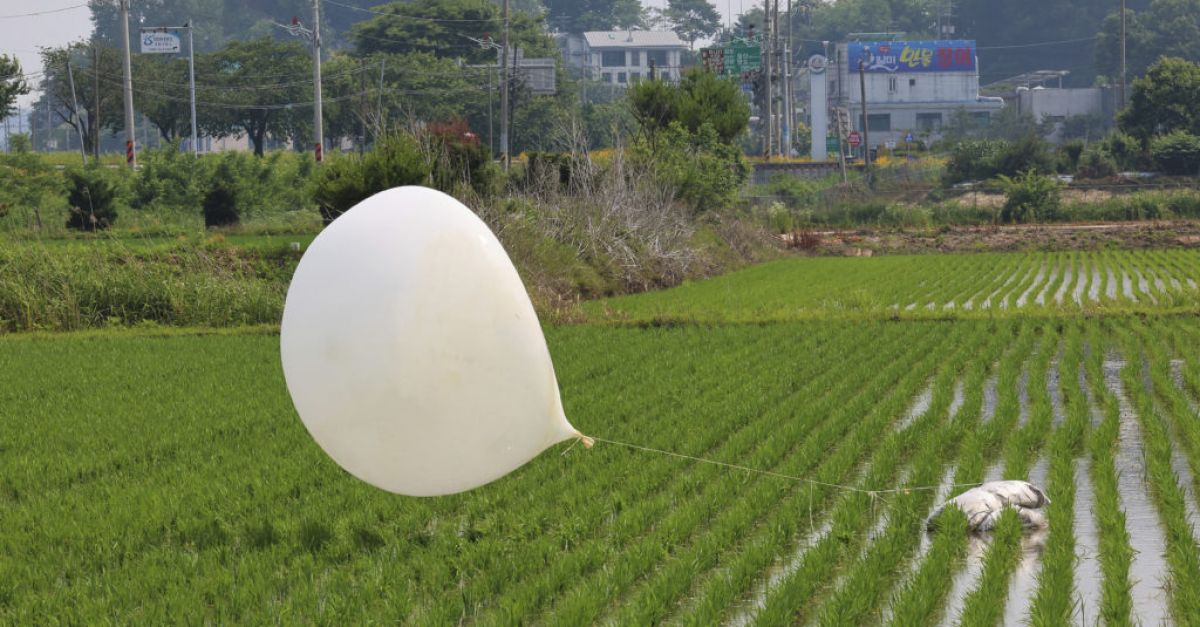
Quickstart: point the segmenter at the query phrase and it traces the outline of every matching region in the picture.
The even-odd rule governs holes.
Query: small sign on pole
[[[887,140],[885,143],[886,148],[889,150],[894,150],[896,147],[896,141],[894,140]]]
[[[140,52],[145,53],[163,53],[172,54],[181,52],[181,37],[178,30],[166,28],[143,28],[140,33],[141,45]]]
[[[861,145],[862,141],[861,134],[857,131],[851,131],[848,135],[847,140],[849,145],[856,148]]]

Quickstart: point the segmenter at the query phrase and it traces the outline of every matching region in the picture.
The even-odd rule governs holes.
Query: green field
[[[277,337],[271,331],[177,332],[128,330],[0,336],[0,622],[23,624],[121,622],[497,624],[895,624],[1135,623],[1192,622],[1200,613],[1200,552],[1193,526],[1200,482],[1200,328],[1195,317],[1200,254],[1150,251],[788,260],[664,292],[587,304],[594,323],[546,328],[568,417],[585,434],[779,473],[768,476],[601,443],[592,449],[557,447],[500,481],[462,495],[418,500],[379,492],[345,474],[319,451],[294,413],[281,378]],[[927,513],[959,485],[1000,477],[1032,479],[1051,495],[1049,533],[1024,536],[1011,518],[986,539],[963,534],[961,517],[946,517],[938,533],[924,533]]]

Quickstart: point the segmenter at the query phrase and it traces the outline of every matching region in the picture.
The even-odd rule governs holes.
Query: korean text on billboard
[[[849,70],[856,71],[860,60],[864,63],[866,72],[962,72],[975,70],[976,47],[974,40],[941,40],[935,41],[855,42],[848,43]]]

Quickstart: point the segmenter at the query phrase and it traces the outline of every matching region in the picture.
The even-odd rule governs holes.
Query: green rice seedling
[[[1022,534],[1021,524],[1014,510],[1006,509],[1000,517],[992,533],[991,543],[984,557],[984,567],[978,585],[966,598],[960,624],[968,627],[997,625],[1003,617],[1004,603],[1011,576],[1018,563],[1021,549],[1020,542]]]

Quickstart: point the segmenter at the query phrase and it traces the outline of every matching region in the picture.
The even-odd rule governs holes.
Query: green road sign
[[[832,153],[836,154],[839,150],[839,141],[837,137],[827,137],[826,142],[826,149],[827,153]]]
[[[724,69],[726,74],[737,75],[760,68],[762,61],[761,46],[756,42],[741,40],[735,40],[725,47],[724,58]]]

